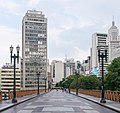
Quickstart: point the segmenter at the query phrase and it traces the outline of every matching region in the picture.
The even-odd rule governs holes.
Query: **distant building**
[[[91,73],[91,57],[89,56],[88,55],[87,60],[84,60],[81,65],[81,74],[88,75],[92,74]]]
[[[74,74],[75,72],[75,67],[76,63],[73,58],[67,59],[66,57],[65,62],[65,78],[69,76],[70,75]]]
[[[49,61],[48,60],[47,69],[47,78],[48,84],[48,88],[52,88],[53,80],[53,78],[51,74],[51,65],[49,65]]]
[[[113,49],[115,50],[112,51],[112,56],[111,54],[112,59],[111,60],[115,59],[116,58],[120,57],[120,46],[117,47]]]
[[[112,25],[108,31],[109,43],[109,62],[110,62],[114,59],[115,55],[114,57],[115,51],[115,49],[119,47],[117,46],[120,46],[120,40],[119,31],[117,27],[116,28],[115,23],[116,22],[112,21]],[[118,51],[118,49],[116,50]],[[116,53],[118,54],[118,52]]]
[[[51,62],[51,74],[53,79],[53,83],[56,84],[58,82],[62,81],[62,80],[64,77],[64,63],[62,61],[58,61],[54,60]]]
[[[94,33],[92,36],[92,53],[91,57],[92,55],[91,61],[92,59],[92,69],[97,68],[98,68],[99,73],[98,71],[99,76],[101,76],[101,69],[102,65],[101,64],[101,59],[99,63],[98,58],[98,49],[100,49],[100,55],[103,51],[104,53],[106,49],[107,51],[107,61],[106,63],[104,59],[104,69],[106,72],[106,68],[108,65],[108,60],[109,56],[108,58],[109,53],[108,48],[108,35],[103,33]]]
[[[22,66],[22,73],[21,84],[23,89],[31,90],[33,89],[37,89],[37,81],[36,79],[38,78],[37,73],[41,72],[40,77],[40,88],[44,87],[45,83],[46,82],[42,79],[46,77],[47,73],[47,19],[44,14],[40,11],[32,10],[28,10],[24,17],[23,16],[22,25],[22,59],[23,57]]]
[[[7,65],[3,65],[2,69],[1,67],[0,76],[0,88],[2,92],[2,93],[4,97],[4,92],[5,94],[6,92],[7,96],[9,91],[13,91],[13,87],[14,75],[14,68],[12,64],[8,63],[5,64]],[[16,68],[16,90],[20,90],[21,88],[21,73],[19,72],[21,72],[19,68]]]

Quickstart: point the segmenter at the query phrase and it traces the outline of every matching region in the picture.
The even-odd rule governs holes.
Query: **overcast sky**
[[[79,60],[81,61],[86,59],[90,54],[90,49],[92,42],[92,34],[96,32],[105,33],[107,33],[109,28],[111,27],[112,18],[114,15],[115,19],[116,25],[119,29],[120,27],[120,0],[0,0],[0,54],[0,67],[6,63],[10,62],[10,52],[9,48],[11,44],[15,47],[19,44],[21,48],[22,42],[22,19],[25,14],[28,10],[35,9],[43,12],[48,19],[48,58],[51,60],[62,60],[64,61],[66,55],[69,58],[74,58],[75,60]],[[23,51],[20,51],[20,56],[22,52]]]

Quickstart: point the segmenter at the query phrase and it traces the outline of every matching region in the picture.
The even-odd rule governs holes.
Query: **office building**
[[[88,75],[92,74],[91,73],[91,57],[89,56],[88,55],[87,60],[84,60],[81,65],[81,74]]]
[[[37,81],[39,75],[40,77],[40,88],[44,87],[45,86],[45,82],[44,79],[47,75],[47,19],[44,14],[40,11],[32,10],[28,10],[24,17],[23,16],[22,25],[22,59],[23,57],[22,66],[22,79],[21,77],[22,83],[22,88],[28,90],[37,89]],[[41,74],[38,74],[39,73]]]
[[[100,50],[100,54],[106,51],[104,50],[107,50],[107,61],[106,63],[104,59],[104,69],[106,72],[106,68],[108,64],[108,53],[109,55],[108,46],[108,35],[103,33],[94,33],[92,36],[92,70],[94,70],[94,68],[98,68],[98,72],[99,70],[98,75],[99,76],[101,76],[101,66],[102,68],[101,64],[101,60],[99,63],[98,58],[98,48]]]
[[[56,84],[58,82],[62,81],[62,80],[64,77],[64,63],[62,61],[58,61],[54,60],[51,62],[51,75],[53,79],[53,83]]]
[[[73,58],[66,58],[65,61],[65,78],[69,76],[70,75],[75,74],[75,66],[77,65]]]
[[[6,92],[7,96],[9,91],[13,91],[13,87],[14,75],[14,66],[12,64],[8,63],[7,63],[4,65],[3,66],[1,69],[0,74],[0,89],[2,92],[3,98],[4,96],[4,92],[5,94]],[[16,69],[16,90],[20,90],[21,88],[21,75],[20,70],[17,66]]]

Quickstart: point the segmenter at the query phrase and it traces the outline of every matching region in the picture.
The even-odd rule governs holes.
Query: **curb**
[[[120,109],[118,109],[118,108],[107,105],[103,104],[91,99],[78,95],[77,95],[73,93],[71,93],[71,94],[79,97],[85,99],[89,101],[91,101],[97,104],[107,108],[120,113]]]
[[[14,103],[11,104],[13,105],[8,105],[7,107],[0,109],[0,112],[4,111],[15,106],[27,101],[40,96],[46,94],[48,92],[43,92],[45,93],[42,93],[38,95],[36,95],[32,97],[25,99],[22,100],[17,103],[12,104]]]

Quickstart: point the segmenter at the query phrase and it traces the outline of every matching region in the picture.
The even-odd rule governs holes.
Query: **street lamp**
[[[38,93],[37,93],[39,96],[39,80],[40,72],[37,73],[38,79]]]
[[[11,44],[10,50],[11,56],[10,55],[11,59],[11,65],[12,63],[12,57],[14,60],[14,77],[13,90],[13,96],[12,103],[16,103],[17,102],[16,95],[16,60],[17,58],[17,63],[19,63],[19,53],[20,47],[18,46],[16,47],[17,53],[17,55],[13,54],[15,55],[12,55],[13,51],[13,48]]]
[[[46,82],[47,78],[45,77],[44,76],[45,84],[45,93],[46,91]]]
[[[76,70],[75,75],[76,73],[76,95],[78,95],[78,78],[79,72],[78,74]]]
[[[40,71],[41,72],[37,72],[38,80],[38,93],[37,93],[39,96],[39,78],[42,71],[41,69],[43,68],[41,66]]]
[[[103,51],[105,52],[103,53],[104,52],[100,53],[100,49],[98,49],[98,58],[100,63],[100,57],[102,61],[101,66],[102,64],[102,77],[101,90],[102,90],[101,94],[101,98],[100,102],[102,103],[106,103],[106,101],[104,97],[104,57],[106,62],[107,62],[107,50]]]
[[[71,75],[68,77],[69,81],[69,84],[68,89],[70,94],[71,90],[70,92],[70,87],[72,80],[71,82],[72,78],[71,80]]]
[[[78,95],[78,76],[80,73],[80,69],[81,65],[79,61],[77,64],[77,68],[76,66],[77,69],[75,70],[76,78],[76,95]]]

